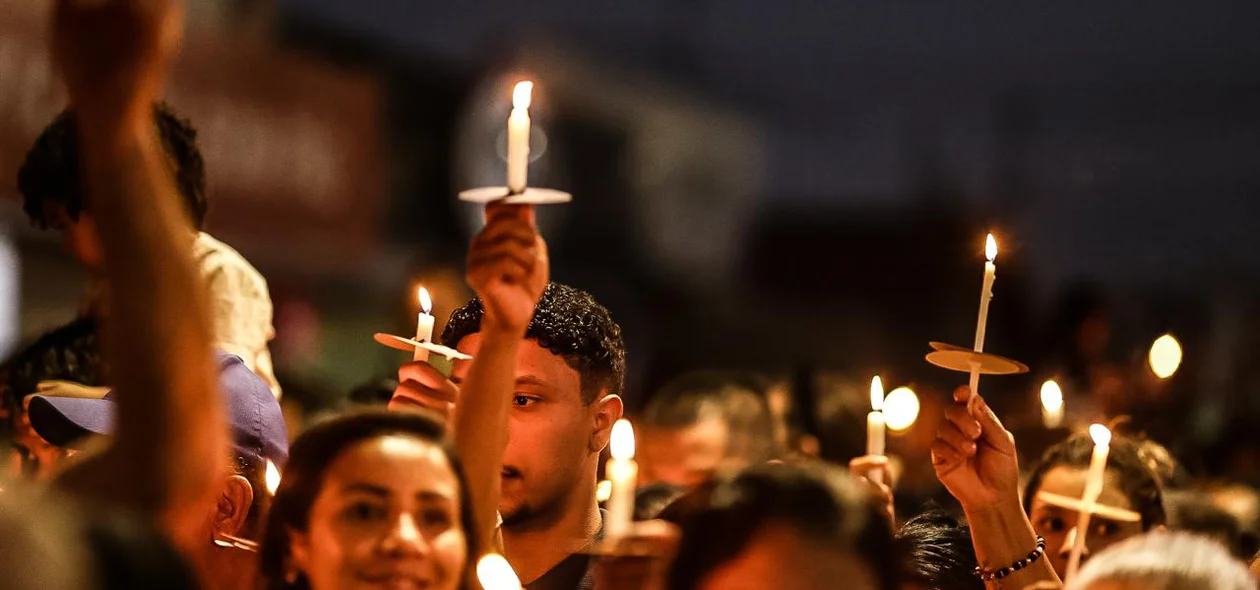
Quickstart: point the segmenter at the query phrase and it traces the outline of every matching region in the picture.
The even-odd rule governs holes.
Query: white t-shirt
[[[266,280],[248,261],[233,248],[202,231],[193,243],[192,256],[210,293],[208,298],[216,347],[241,358],[247,366],[262,378],[278,398],[282,392],[275,376],[268,344],[275,334],[273,324],[273,309]],[[84,312],[103,311],[104,295],[104,283],[96,282],[90,288],[85,301]]]

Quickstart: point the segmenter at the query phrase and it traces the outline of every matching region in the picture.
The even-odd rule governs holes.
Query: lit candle
[[[421,312],[418,314],[416,334],[414,340],[418,342],[427,343],[431,341],[434,327],[434,318],[431,314],[432,301],[426,288],[420,287],[418,291],[418,298]],[[428,350],[421,347],[415,347],[413,361],[428,361],[430,354]]]
[[[266,464],[265,479],[265,484],[269,493],[274,496],[275,493],[281,481],[281,473],[273,462],[268,460]]]
[[[882,382],[879,376],[875,376],[872,380],[870,391],[870,395],[872,410],[868,415],[867,444],[867,455],[883,456],[885,452],[886,442],[886,425],[883,411],[884,403],[884,394]],[[876,470],[870,473],[869,478],[877,483],[882,483],[882,470]]]
[[[885,398],[882,412],[887,429],[892,432],[899,433],[906,431],[914,425],[921,409],[920,403],[916,393],[910,387],[899,387],[890,392]]]
[[[1065,581],[1071,579],[1079,568],[1081,556],[1084,549],[1092,513],[1095,505],[1104,485],[1111,433],[1106,427],[1100,424],[1090,425],[1089,432],[1095,444],[1086,480],[1081,510],[1078,515],[1075,538],[1069,558],[1066,572]]]
[[[989,234],[986,239],[985,253],[987,258],[980,298],[980,303],[973,349],[977,352],[983,352],[987,325],[987,320],[992,294],[992,290],[996,275],[995,261],[998,251],[997,245],[993,235]],[[972,362],[969,387],[972,395],[978,394],[979,374],[979,364]]]
[[[513,107],[508,120],[507,179],[508,189],[511,194],[523,193],[527,184],[530,144],[529,146],[531,122],[528,111],[532,97],[533,82],[523,81],[516,84],[513,91]]]
[[[485,590],[522,590],[521,584],[512,567],[502,555],[492,553],[484,556],[477,563],[476,570],[478,581]]]
[[[628,420],[620,419],[614,424],[611,435],[610,448],[611,459],[606,464],[606,474],[612,488],[607,505],[608,519],[605,529],[605,535],[611,542],[629,534],[632,523],[638,474],[638,465],[633,459],[635,452],[635,441],[633,428]]]
[[[1040,390],[1040,398],[1042,407],[1043,423],[1046,429],[1058,428],[1062,424],[1065,412],[1064,403],[1064,395],[1058,383],[1054,379],[1044,382]]]

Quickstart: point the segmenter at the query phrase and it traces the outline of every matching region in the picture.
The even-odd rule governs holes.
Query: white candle
[[[523,81],[516,84],[513,91],[513,107],[508,120],[507,173],[507,183],[510,194],[518,194],[524,191],[527,185],[530,143],[529,145],[531,122],[528,111],[532,97],[533,82]]]
[[[1104,486],[1111,433],[1106,427],[1100,424],[1095,424],[1090,427],[1089,432],[1095,443],[1085,486],[1081,509],[1078,514],[1076,529],[1076,535],[1068,561],[1065,582],[1073,577],[1078,569],[1085,544],[1093,509]]]
[[[1051,379],[1043,383],[1040,390],[1040,398],[1042,407],[1043,425],[1048,429],[1053,429],[1061,426],[1065,414],[1064,397],[1061,387],[1055,380]]]
[[[426,288],[420,287],[418,291],[418,298],[421,310],[418,315],[415,341],[426,343],[431,342],[434,326],[434,318],[431,314],[432,301]],[[428,350],[420,347],[415,347],[413,361],[428,361],[430,354]]]
[[[606,464],[607,479],[611,481],[611,493],[607,504],[608,520],[605,526],[605,537],[612,542],[629,534],[632,525],[638,474],[638,466],[633,458],[635,453],[635,439],[632,425],[625,419],[620,419],[613,426],[610,443],[610,452],[612,457]]]
[[[881,377],[875,376],[872,380],[870,391],[872,410],[868,415],[867,428],[867,455],[881,456],[885,454],[886,446],[886,423],[883,411],[884,403],[884,394]],[[883,477],[882,470],[877,470],[870,473],[869,478],[877,483],[882,483]]]
[[[983,352],[987,326],[987,320],[992,294],[992,290],[996,275],[995,261],[998,251],[997,245],[993,235],[989,234],[986,239],[985,251],[987,260],[985,264],[985,270],[980,297],[980,303],[973,349],[977,352]],[[979,372],[980,365],[972,362],[969,385],[972,396],[978,394]]]
[[[504,557],[498,554],[492,553],[484,556],[477,562],[476,571],[478,580],[484,590],[522,590],[521,584],[513,569]]]

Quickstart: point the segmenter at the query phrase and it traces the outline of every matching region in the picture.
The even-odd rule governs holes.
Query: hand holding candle
[[[1094,424],[1088,429],[1095,444],[1086,480],[1081,509],[1078,516],[1076,528],[1076,535],[1069,558],[1064,580],[1070,580],[1079,568],[1081,556],[1083,552],[1094,506],[1104,487],[1109,447],[1112,435],[1106,427],[1100,424]]]
[[[533,82],[523,81],[516,84],[513,91],[513,107],[508,120],[507,173],[507,185],[510,193],[515,195],[525,191],[527,184],[530,144],[531,122],[528,111],[532,97]]]
[[[418,315],[415,341],[423,343],[431,342],[434,326],[434,318],[431,314],[432,306],[432,301],[426,288],[420,287],[418,291],[418,299],[421,311]],[[422,347],[415,347],[413,361],[428,361],[430,354],[428,350]]]
[[[606,464],[607,479],[611,481],[612,489],[607,506],[608,518],[605,528],[605,536],[609,543],[613,543],[629,534],[632,525],[638,474],[638,466],[633,458],[635,454],[635,439],[632,425],[627,419],[620,419],[613,426],[611,435],[610,446],[611,459]]]

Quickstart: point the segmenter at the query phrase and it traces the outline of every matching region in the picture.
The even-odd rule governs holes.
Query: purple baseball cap
[[[245,365],[239,357],[216,350],[220,388],[228,403],[228,421],[231,428],[236,455],[257,466],[263,466],[268,459],[280,469],[288,458],[288,436],[280,406],[265,382]],[[36,433],[53,445],[72,449],[90,434],[107,435],[112,434],[115,408],[112,390],[102,399],[86,399],[41,395],[32,396],[28,409],[29,420]]]

